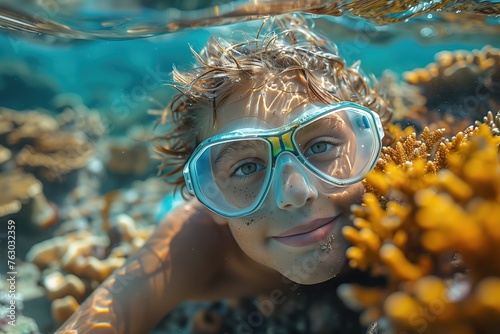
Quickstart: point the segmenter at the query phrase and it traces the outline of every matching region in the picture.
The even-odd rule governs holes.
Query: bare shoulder
[[[155,236],[161,242],[172,237],[170,253],[173,260],[177,258],[184,264],[189,263],[192,268],[197,268],[195,272],[197,288],[188,299],[201,300],[215,300],[230,297],[237,297],[255,294],[271,289],[282,284],[281,275],[249,258],[239,247],[233,237],[227,225],[216,223],[210,213],[195,199],[178,207],[166,217]],[[192,278],[184,276],[185,281],[192,281]]]
[[[216,223],[206,209],[195,199],[178,206],[165,217],[151,238],[147,241],[147,246],[156,252],[160,258],[168,258],[170,273],[175,276],[179,276],[180,283],[197,284],[196,287],[202,287],[213,278],[223,265],[223,258],[227,251],[227,245],[231,237],[226,228]],[[196,289],[193,287],[188,289],[194,293]]]

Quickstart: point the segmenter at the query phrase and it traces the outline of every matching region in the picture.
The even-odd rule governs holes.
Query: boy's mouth
[[[302,225],[297,226],[281,234],[273,237],[273,239],[289,246],[297,247],[301,247],[313,244],[325,240],[331,233],[336,224],[337,219],[339,216],[331,218],[318,219]]]

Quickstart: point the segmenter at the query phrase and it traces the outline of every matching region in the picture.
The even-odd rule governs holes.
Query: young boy
[[[167,180],[196,196],[171,212],[144,246],[98,288],[57,333],[147,333],[176,305],[186,300],[210,300],[253,295],[265,292],[275,293],[290,280],[299,284],[316,284],[330,280],[342,271],[345,265],[345,251],[348,245],[341,233],[342,226],[350,224],[350,205],[360,202],[364,190],[361,181],[374,164],[380,152],[383,128],[390,118],[389,108],[355,66],[348,67],[332,45],[309,29],[298,15],[266,20],[255,38],[234,42],[212,38],[200,54],[195,54],[199,65],[186,72],[174,70],[173,78],[179,91],[166,109],[174,128],[162,137],[158,149],[169,169]]]

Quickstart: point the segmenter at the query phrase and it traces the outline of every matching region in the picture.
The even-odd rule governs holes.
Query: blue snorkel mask
[[[277,167],[284,163],[296,162],[300,164],[300,170],[306,173],[310,181],[329,188],[345,187],[361,181],[374,166],[380,154],[384,133],[379,116],[368,108],[351,102],[341,102],[307,110],[299,117],[288,124],[274,129],[241,129],[217,135],[207,139],[198,146],[187,162],[183,172],[188,191],[210,210],[224,217],[241,217],[251,215],[259,209],[269,193]]]

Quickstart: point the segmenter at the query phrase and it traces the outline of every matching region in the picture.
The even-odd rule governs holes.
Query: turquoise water
[[[107,2],[89,1],[74,11],[64,11],[59,0],[59,7],[45,7],[45,17],[67,25],[75,31],[98,31],[107,33],[90,38],[64,38],[62,30],[52,35],[4,30],[0,30],[0,107],[10,108],[22,113],[28,110],[40,110],[56,118],[62,113],[61,95],[74,106],[81,105],[99,114],[104,124],[104,132],[93,137],[85,130],[91,141],[96,147],[95,157],[90,160],[78,177],[62,177],[54,181],[43,180],[44,192],[52,206],[57,207],[60,221],[94,227],[103,222],[101,207],[92,201],[112,191],[122,192],[109,214],[112,219],[124,212],[134,216],[138,225],[155,224],[180,198],[166,195],[171,189],[156,187],[160,181],[137,186],[134,181],[155,178],[157,162],[150,159],[141,171],[121,171],[110,163],[108,146],[111,140],[125,141],[133,137],[132,129],[149,133],[157,118],[148,114],[150,109],[162,109],[175,91],[167,86],[170,81],[169,74],[173,67],[189,67],[194,61],[190,47],[199,52],[211,34],[224,36],[240,31],[254,31],[260,25],[259,21],[244,22],[215,26],[190,27],[162,34],[161,19],[167,16],[159,9],[153,12],[150,5],[131,11],[100,6]],[[465,15],[462,19],[458,13],[456,18],[447,21],[430,16],[386,26],[379,26],[364,19],[309,16],[316,28],[338,46],[340,54],[351,64],[359,60],[365,73],[380,77],[385,70],[390,70],[401,76],[408,71],[424,67],[433,62],[437,53],[445,51],[482,49],[486,45],[500,48],[498,17],[494,15],[471,22]],[[32,301],[40,302],[41,297],[26,300],[25,314],[35,319],[41,329],[55,328],[46,302],[42,308]],[[58,226],[19,235],[20,259],[37,242],[59,233]],[[126,28],[153,21],[157,30],[153,33],[149,31],[132,33]],[[4,165],[0,162],[0,173],[14,168],[14,164]],[[123,22],[105,30],[102,22]],[[137,203],[145,204],[138,212],[132,212]],[[154,195],[147,201],[140,200],[149,193]],[[126,141],[128,150],[137,142]],[[499,1],[490,1],[491,6],[498,5]],[[141,160],[132,154],[131,160]]]
[[[115,117],[124,118],[133,115],[143,114],[147,109],[164,105],[173,91],[161,86],[169,82],[168,74],[174,65],[182,67],[194,62],[189,46],[199,51],[211,33],[222,34],[233,29],[249,28],[248,22],[235,25],[177,32],[151,38],[127,40],[78,40],[54,39],[55,43],[47,43],[42,37],[6,32],[0,34],[0,62],[21,65],[26,68],[35,76],[43,78],[53,87],[53,94],[64,93],[74,93],[81,96],[85,105]],[[365,73],[380,76],[384,70],[389,69],[399,74],[425,66],[434,61],[435,54],[444,50],[465,50],[480,49],[485,45],[500,46],[500,41],[492,34],[467,32],[461,35],[457,34],[439,38],[416,39],[403,33],[365,32],[348,31],[353,39],[347,39],[345,35],[336,36],[335,29],[340,29],[337,23],[330,23],[332,30],[327,27],[328,21],[324,19],[319,30],[323,30],[338,46],[340,54],[351,64],[361,59],[361,66]],[[18,109],[27,109],[41,107],[51,109],[50,97],[25,84],[21,89],[9,88],[8,82],[0,94],[3,106]],[[151,76],[151,84],[143,82]],[[410,25],[405,31],[413,31]],[[20,98],[32,95],[30,99]],[[415,27],[415,34],[420,27]]]

